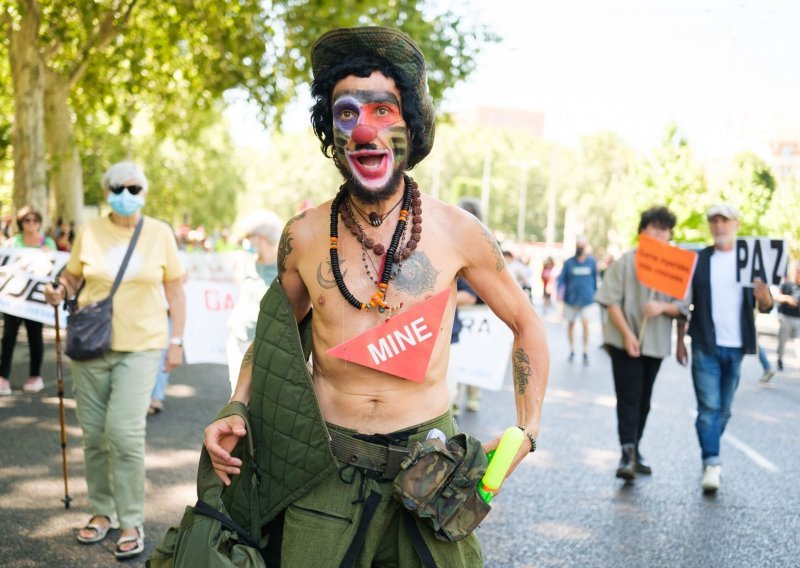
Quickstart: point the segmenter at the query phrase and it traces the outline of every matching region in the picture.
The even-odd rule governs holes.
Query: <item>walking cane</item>
[[[57,390],[59,401],[60,427],[61,452],[62,456],[62,465],[64,484],[64,497],[62,500],[65,505],[65,509],[69,509],[72,498],[69,496],[67,466],[66,445],[67,441],[64,400],[64,392],[63,371],[59,315],[59,306],[54,304],[55,317],[56,357],[56,368]],[[60,284],[57,279],[52,285],[56,290]]]

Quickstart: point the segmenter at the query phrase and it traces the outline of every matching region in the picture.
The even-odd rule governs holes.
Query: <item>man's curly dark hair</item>
[[[666,206],[654,206],[641,213],[640,221],[638,231],[641,233],[648,225],[652,224],[659,229],[667,229],[671,231],[676,226],[676,217]]]
[[[422,109],[416,91],[416,85],[404,79],[392,64],[382,58],[360,55],[324,70],[315,77],[311,85],[311,93],[315,100],[311,110],[311,121],[314,132],[320,140],[323,154],[332,158],[341,170],[336,153],[331,151],[334,141],[332,107],[332,94],[335,84],[347,76],[368,77],[376,70],[384,75],[394,80],[401,95],[401,105],[402,115],[408,129],[410,150],[407,162],[410,170],[426,155],[421,149],[425,132],[425,126]]]

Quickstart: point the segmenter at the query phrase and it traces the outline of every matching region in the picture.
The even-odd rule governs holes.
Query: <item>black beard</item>
[[[368,188],[362,185],[352,174],[349,170],[336,163],[343,176],[348,192],[360,202],[366,205],[373,205],[387,200],[396,194],[400,186],[399,181],[403,178],[404,174],[403,168],[404,164],[393,172],[386,184],[378,188]]]

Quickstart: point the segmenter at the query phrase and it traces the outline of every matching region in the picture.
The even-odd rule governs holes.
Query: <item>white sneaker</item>
[[[11,384],[7,378],[0,377],[0,396],[8,396],[12,394]]]
[[[721,473],[721,465],[709,465],[704,467],[704,472],[701,486],[704,492],[708,493],[717,491],[720,487]]]
[[[27,379],[23,387],[23,391],[27,393],[38,393],[44,389],[44,385],[42,377],[38,376],[32,376]]]

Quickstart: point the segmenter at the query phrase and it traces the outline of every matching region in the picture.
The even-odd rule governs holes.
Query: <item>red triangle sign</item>
[[[407,311],[390,319],[327,351],[329,355],[386,373],[419,383],[423,382],[451,290],[446,290],[414,306]]]

